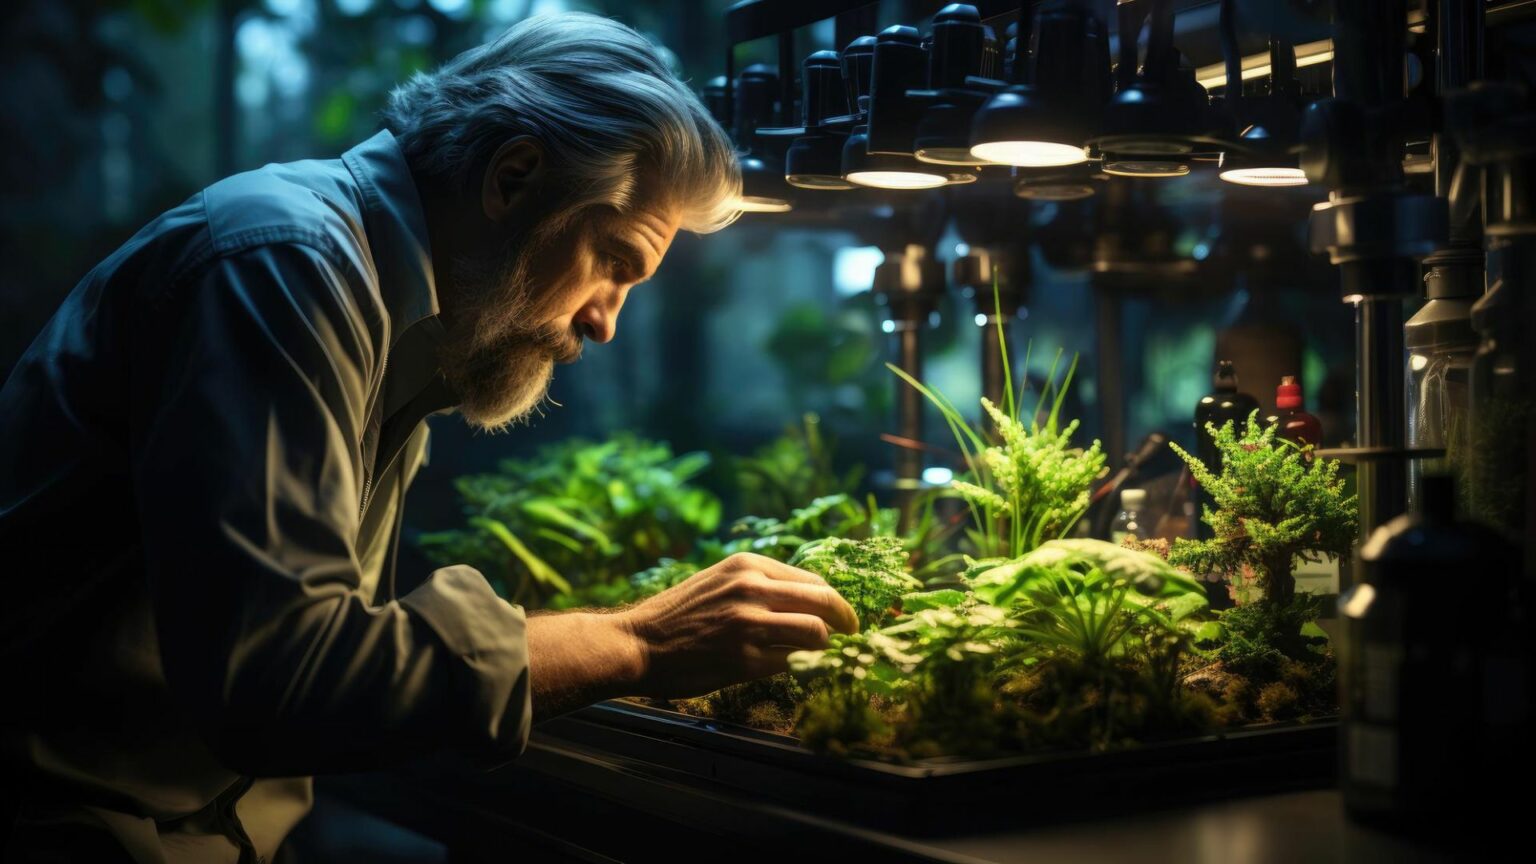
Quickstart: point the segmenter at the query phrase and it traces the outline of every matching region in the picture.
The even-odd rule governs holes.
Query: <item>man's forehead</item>
[[[660,204],[641,203],[623,212],[609,211],[604,227],[613,232],[640,241],[653,254],[659,258],[665,253],[679,229],[683,213],[680,207]]]

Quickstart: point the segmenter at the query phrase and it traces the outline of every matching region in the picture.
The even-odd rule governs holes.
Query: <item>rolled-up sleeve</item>
[[[159,326],[142,331],[149,381],[137,389],[131,461],[157,638],[170,690],[200,719],[215,753],[234,770],[260,776],[309,774],[370,768],[434,750],[455,749],[497,762],[522,751],[531,719],[524,613],[496,596],[479,572],[464,566],[440,569],[408,596],[376,607],[364,596],[356,547],[363,480],[360,442],[383,351],[347,273],[314,247],[286,244],[260,247],[217,260],[175,291]]]

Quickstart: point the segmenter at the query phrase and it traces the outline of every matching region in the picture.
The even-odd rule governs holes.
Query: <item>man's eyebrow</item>
[[[613,245],[619,247],[621,252],[629,261],[629,265],[639,271],[636,275],[645,276],[639,281],[645,281],[653,271],[649,266],[649,258],[642,250],[640,245],[623,236],[615,236],[612,240]]]

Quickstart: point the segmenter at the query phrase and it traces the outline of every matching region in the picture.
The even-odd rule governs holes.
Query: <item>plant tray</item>
[[[944,758],[902,762],[828,756],[806,749],[794,738],[634,703],[617,701],[599,704],[540,725],[534,739],[558,746],[572,746],[622,762],[628,771],[655,775],[677,784],[707,786],[728,793],[873,828],[921,834],[942,833],[1019,821],[1022,813],[1041,818],[1071,817],[1087,808],[1100,815],[1109,810],[1132,811],[1235,796],[1328,786],[1335,778],[1337,723],[1331,720],[1250,727],[1209,736],[1160,742],[1107,752],[1047,752],[981,759]]]

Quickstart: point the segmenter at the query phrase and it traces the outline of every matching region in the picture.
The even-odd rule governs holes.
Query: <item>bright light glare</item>
[[[1427,367],[1429,359],[1426,355],[1412,354],[1410,357],[1410,367],[1411,371],[1417,372],[1421,371]]]
[[[834,253],[833,264],[834,290],[841,296],[852,296],[870,290],[876,269],[884,260],[884,254],[878,247],[869,246],[865,247],[841,247]]]
[[[847,175],[846,179],[855,184],[874,188],[907,190],[914,189],[929,189],[945,185],[950,181],[943,175],[904,171],[857,171]]]
[[[1268,168],[1249,168],[1225,170],[1220,173],[1220,178],[1224,181],[1242,185],[1272,187],[1306,185],[1308,181],[1304,172],[1298,168],[1272,167]]]
[[[777,213],[788,212],[792,209],[792,205],[784,199],[756,196],[742,196],[737,205],[742,212]]]
[[[992,162],[1020,167],[1056,167],[1077,164],[1087,161],[1087,154],[1084,148],[1074,145],[1040,141],[997,141],[973,145],[971,151],[974,156]]]
[[[976,166],[988,164],[986,160],[977,157],[965,149],[954,147],[916,149],[914,154],[918,161],[933,164],[956,166]]]
[[[1331,61],[1334,55],[1330,40],[1321,40],[1317,42],[1296,46],[1296,67],[1301,68]],[[1219,87],[1224,87],[1226,83],[1225,65],[1219,63],[1197,69],[1197,82],[1208,90]],[[1246,81],[1269,76],[1272,72],[1266,54],[1244,58],[1241,79]],[[1255,65],[1248,65],[1251,61]]]
[[[1352,618],[1361,618],[1368,612],[1375,599],[1374,587],[1367,583],[1361,583],[1353,588],[1340,597],[1339,610],[1344,616]]]
[[[936,466],[924,469],[922,473],[922,480],[926,483],[936,486],[948,485],[953,479],[953,471],[945,467]]]

